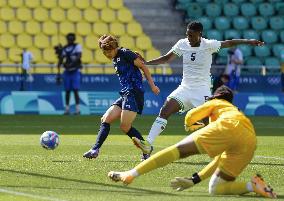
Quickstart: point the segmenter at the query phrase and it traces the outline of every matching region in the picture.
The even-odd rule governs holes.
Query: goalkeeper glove
[[[195,122],[195,123],[189,126],[188,125],[184,125],[185,127],[185,131],[189,132],[190,130],[192,132],[204,127],[206,125],[204,123],[200,122]]]
[[[173,189],[178,191],[182,191],[186,189],[190,188],[194,186],[194,184],[191,178],[187,177],[175,177],[175,179],[171,180],[171,185],[170,185]]]
[[[175,179],[171,180],[171,184],[170,186],[174,189],[178,191],[182,191],[189,188],[193,187],[193,186],[201,181],[200,177],[199,177],[198,173],[194,173],[191,178],[187,177],[176,177]]]

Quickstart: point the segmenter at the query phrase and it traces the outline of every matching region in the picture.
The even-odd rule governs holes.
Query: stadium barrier
[[[242,74],[247,75],[255,74],[260,75],[275,75],[280,73],[280,66],[269,66],[249,65],[241,66]],[[166,75],[175,74],[182,74],[183,70],[182,68],[182,64],[171,64],[171,66],[167,65],[154,65],[148,66],[152,74]],[[114,74],[115,72],[113,66],[109,64],[83,64],[82,73],[85,74]],[[57,64],[31,64],[31,74],[50,74],[57,73]],[[0,74],[21,74],[21,64],[10,64],[0,63]],[[218,75],[224,72],[226,66],[222,65],[213,65],[210,72],[214,75]],[[171,67],[171,73],[167,70]]]
[[[114,71],[113,65],[107,64],[82,64],[83,68],[81,70],[83,74],[115,74],[115,69]],[[33,74],[53,74],[58,72],[57,65],[58,64],[31,64],[30,72]],[[22,73],[21,64],[10,64],[0,63],[0,74],[18,74]],[[149,68],[152,74],[160,74],[165,75],[169,74],[169,65],[159,65],[153,66],[149,66]],[[175,65],[172,67],[180,71],[180,65]],[[63,68],[62,66],[61,71]]]
[[[21,66],[13,64],[7,65],[1,63],[0,68],[0,114],[63,114],[64,110],[64,95],[62,82],[59,86],[56,82],[56,75],[57,69],[55,65],[33,65],[33,70],[32,79],[23,80],[21,73]],[[240,78],[239,89],[240,92],[235,95],[235,104],[248,115],[276,115],[284,116],[284,98],[282,93],[281,78],[280,73],[276,73],[268,74],[266,68],[255,67],[260,73],[243,73]],[[118,92],[120,88],[117,75],[113,74],[92,74],[83,72],[94,72],[94,69],[100,68],[113,70],[113,66],[91,65],[84,65],[81,83],[80,102],[82,115],[93,114],[102,114],[119,95]],[[153,75],[154,80],[161,90],[161,94],[157,96],[150,92],[149,87],[145,80],[145,103],[144,114],[158,114],[159,110],[167,96],[181,83],[182,77],[181,78],[182,68],[179,66],[172,67],[177,74],[167,75]],[[220,75],[224,70],[224,66],[212,66],[212,75]],[[1,71],[4,68],[17,69],[17,71],[9,73]],[[49,69],[48,73],[35,73],[41,72],[41,68]],[[27,91],[19,91],[22,82],[24,82],[24,89]],[[74,109],[74,101],[72,96],[71,101],[71,109]],[[255,69],[251,65],[243,69]]]
[[[9,92],[0,92],[0,114],[29,114],[52,115],[64,114],[64,92],[48,91],[33,91],[31,92],[15,91]],[[235,105],[239,107],[245,114],[259,116],[284,116],[284,93],[271,93],[267,94],[263,93],[236,93],[234,100]],[[80,94],[80,106],[82,115],[99,114],[103,114],[106,110],[120,95],[116,92],[107,91],[105,92],[100,92],[82,91]],[[152,92],[145,92],[145,101],[143,114],[150,115],[157,115],[166,98],[169,93],[162,92],[159,96],[155,96]],[[70,104],[71,108],[71,111],[75,111],[75,105],[73,97],[71,100]]]
[[[24,89],[30,91],[59,91],[63,90],[63,84],[58,85],[56,82],[56,74],[34,74],[32,79],[28,78],[24,78],[19,74],[0,74],[0,91],[16,91],[20,90],[21,84],[23,81]],[[281,78],[280,74],[276,75],[268,75],[264,76],[260,75],[242,75],[240,78],[239,91],[244,92],[281,92]],[[117,75],[93,74],[83,74],[81,80],[81,91],[116,91],[120,90],[119,81]],[[153,75],[153,78],[156,83],[161,89],[163,91],[171,91],[175,89],[181,82],[182,78],[180,74],[175,74],[173,75]],[[145,80],[145,84],[146,90],[150,90]]]

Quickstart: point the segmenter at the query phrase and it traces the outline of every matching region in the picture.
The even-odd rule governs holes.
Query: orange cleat
[[[256,176],[252,177],[251,181],[253,185],[253,189],[255,193],[260,195],[264,197],[271,198],[277,198],[277,196],[275,192],[273,192],[273,189],[268,185],[267,185],[261,176],[262,175],[257,174]]]
[[[112,171],[108,173],[108,177],[112,180],[116,182],[120,181],[123,182],[124,185],[128,185],[128,184],[132,183],[133,179],[134,181],[134,176],[131,175],[127,172],[116,172]]]

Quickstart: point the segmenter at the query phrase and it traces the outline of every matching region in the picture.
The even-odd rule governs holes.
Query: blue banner
[[[25,91],[63,91],[63,84],[57,85],[56,82],[56,74],[36,74],[31,77],[27,77],[23,82],[21,75],[11,74],[2,74],[0,77],[0,91],[16,91],[20,90],[22,82],[23,83]],[[99,75],[82,75],[81,82],[81,91],[119,91],[120,89],[119,81],[117,75],[103,75],[97,74]],[[172,75],[170,76],[152,76],[157,85],[163,90],[172,90],[176,88],[180,84],[181,80],[181,75]],[[147,81],[144,81],[145,86],[146,90],[150,90],[148,86]]]
[[[254,75],[248,76],[240,76],[239,91],[244,92],[281,92],[281,79],[280,75],[266,76]],[[102,75],[99,74],[95,75],[82,75],[81,84],[81,91],[119,91],[120,87],[117,75]],[[56,85],[56,74],[36,74],[31,78],[27,77],[27,79],[23,82],[25,91],[63,91],[63,85]],[[182,79],[181,75],[154,75],[153,78],[155,82],[160,88],[162,92],[166,92],[168,93],[174,90],[180,84]],[[0,77],[0,91],[16,91],[20,90],[21,83],[22,79],[20,75],[12,74],[2,74]],[[150,91],[147,81],[144,81],[146,91]]]
[[[36,91],[29,92],[15,91],[10,92],[0,92],[0,114],[64,114],[64,92],[58,92]],[[246,115],[255,115],[284,116],[284,95],[280,93],[262,94],[264,93],[239,93],[235,95],[234,104],[240,108]],[[89,92],[85,91],[80,93],[80,104],[81,114],[85,115],[94,114],[103,114],[120,95],[116,92],[103,91],[99,92]],[[145,100],[143,114],[153,115],[157,115],[165,100],[169,93],[162,93],[158,96],[157,96],[150,92],[145,92]],[[70,103],[71,111],[75,112],[75,105],[73,95]]]
[[[0,114],[63,114],[65,109],[64,104],[64,92],[57,92],[35,91],[29,92],[15,91],[10,92],[0,92]],[[80,92],[80,106],[81,114],[85,115],[94,114],[103,114],[112,104],[120,95],[116,92]],[[157,96],[152,93],[145,92],[145,102],[144,107],[143,114],[158,114],[159,110],[163,103],[162,96]],[[75,104],[72,96],[70,103],[71,111],[75,111]]]
[[[258,93],[240,93],[235,95],[234,100],[234,104],[240,108],[246,115],[265,116],[284,116],[284,97],[283,93],[272,93],[268,94]]]
[[[265,76],[257,75],[250,75],[246,76],[242,76],[240,77],[238,91],[245,92],[266,92],[270,93],[277,92],[281,92],[282,88],[281,81],[281,76],[279,75],[269,75]]]

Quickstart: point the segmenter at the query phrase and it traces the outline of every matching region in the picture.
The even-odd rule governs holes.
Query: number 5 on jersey
[[[193,52],[191,55],[191,61],[194,61],[196,57],[196,52]]]

